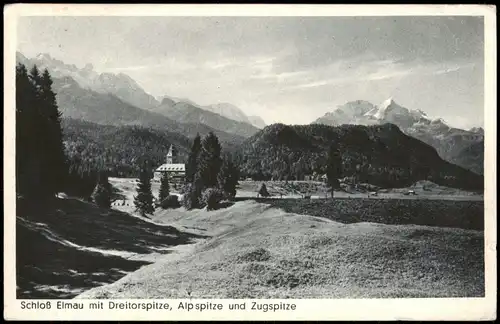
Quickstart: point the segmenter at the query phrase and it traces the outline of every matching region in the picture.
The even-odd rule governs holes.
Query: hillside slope
[[[16,281],[18,298],[71,298],[89,288],[116,281],[124,275],[152,262],[159,257],[172,252],[172,247],[193,243],[202,236],[182,232],[172,227],[159,225],[115,210],[106,210],[98,208],[94,205],[80,200],[70,198],[56,200],[55,210],[50,211],[39,208],[32,210],[21,201],[17,201],[16,238]]]
[[[171,119],[181,123],[185,123],[194,124],[199,123],[204,124],[214,129],[237,135],[237,136],[248,137],[256,133],[259,129],[248,123],[239,121],[238,121],[224,117],[214,112],[203,109],[187,102],[180,102],[174,103],[169,99],[162,101],[162,104],[151,110],[157,113],[161,114]]]
[[[246,140],[237,153],[237,160],[244,175],[262,179],[283,179],[291,176],[299,179],[305,175],[322,174],[326,173],[327,154],[329,147],[333,142],[338,144],[342,157],[343,176],[357,176],[359,181],[387,187],[406,186],[420,180],[430,180],[446,186],[475,190],[483,190],[482,177],[441,159],[434,148],[412,137],[405,135],[397,126],[390,124],[368,126],[356,125],[345,125],[334,127],[318,124],[293,126],[275,124],[265,128],[257,134]]]
[[[479,174],[484,174],[484,140],[465,147],[457,152],[450,156],[450,160],[454,163],[465,168],[468,168],[473,171]]]
[[[401,226],[367,223],[343,224],[317,217],[287,213],[260,203],[248,201],[236,203],[233,207],[210,212],[177,210],[157,213],[154,218],[156,222],[188,228],[212,236],[208,241],[197,243],[194,248],[173,258],[166,256],[112,284],[90,290],[76,298],[312,298],[385,298],[420,297],[463,297],[484,296],[484,267],[482,259],[483,238],[480,231],[409,225]]]

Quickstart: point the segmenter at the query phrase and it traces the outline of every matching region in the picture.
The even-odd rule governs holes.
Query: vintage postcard
[[[139,5],[16,4],[4,7],[4,257],[4,319],[13,320],[496,320],[496,7],[479,5],[428,6],[342,5]]]

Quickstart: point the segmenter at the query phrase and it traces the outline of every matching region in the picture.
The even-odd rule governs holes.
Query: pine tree
[[[186,167],[186,182],[188,183],[192,183],[194,179],[194,175],[196,174],[197,170],[198,160],[201,149],[201,139],[199,134],[197,134],[195,138],[189,155],[188,160]]]
[[[338,148],[334,143],[330,148],[328,153],[327,166],[327,175],[328,185],[331,191],[331,196],[333,199],[334,190],[340,187],[339,179],[342,173],[342,161],[340,153]]]
[[[200,180],[197,174],[195,174],[193,182],[186,184],[184,194],[182,200],[182,205],[188,210],[194,209],[196,208],[200,208],[201,204],[202,196],[202,185]]]
[[[223,159],[223,162],[217,178],[218,180],[218,186],[227,196],[234,197],[236,194],[236,187],[238,183],[239,171],[233,163],[229,155]]]
[[[230,175],[229,174],[229,167],[227,159],[228,158],[224,158],[222,162],[222,163],[221,167],[217,176],[217,187],[223,191],[226,192],[225,187],[226,189],[226,184]]]
[[[168,197],[170,193],[169,188],[170,190],[169,186],[168,173],[166,172],[164,173],[163,174],[161,180],[159,194],[159,202],[160,204]]]
[[[57,106],[55,94],[52,90],[52,81],[50,75],[46,69],[42,76],[36,65],[31,68],[29,73],[24,65],[20,64],[16,68],[16,176],[17,192],[33,201],[37,200],[42,202],[53,196],[63,188],[67,172],[60,120],[61,116]]]
[[[222,164],[222,160],[220,156],[221,152],[221,146],[216,135],[211,131],[203,140],[199,158],[198,163],[198,168],[197,173],[202,185],[202,189],[208,188],[212,188],[217,186],[217,177],[220,170]]]
[[[149,168],[145,167],[141,171],[139,179],[139,183],[137,187],[137,194],[134,198],[134,203],[137,212],[139,212],[143,217],[147,214],[152,214],[154,211],[153,201],[153,197],[151,189],[151,182]]]
[[[40,93],[41,83],[41,77],[40,72],[37,66],[36,65],[32,65],[34,66],[30,69],[29,77],[30,81],[34,87],[36,97],[37,96],[38,97]],[[35,98],[35,100],[37,99],[39,98]]]
[[[21,195],[30,199],[36,196],[36,192],[41,184],[40,178],[41,174],[37,171],[38,159],[36,156],[37,150],[36,136],[37,128],[36,121],[38,120],[37,115],[35,98],[36,96],[34,87],[30,80],[28,72],[24,65],[20,64],[16,66],[16,192]]]
[[[62,189],[68,171],[67,167],[67,163],[63,141],[63,134],[61,126],[61,114],[57,107],[56,96],[52,89],[53,80],[46,68],[40,78],[40,95],[43,121],[47,123],[44,136],[45,144],[45,151],[43,156],[45,161],[44,165],[46,165],[45,171],[49,173],[46,185],[47,189],[51,194],[55,194]]]
[[[105,208],[109,209],[111,206],[111,202],[112,188],[108,180],[107,176],[104,172],[100,172],[98,182],[91,196],[94,203],[101,208]]]

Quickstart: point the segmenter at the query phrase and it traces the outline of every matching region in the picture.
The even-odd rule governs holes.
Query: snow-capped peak
[[[388,113],[394,111],[399,114],[402,113],[407,113],[408,111],[407,109],[400,106],[396,103],[392,97],[390,97],[384,101],[377,107],[366,113],[367,116],[371,116],[376,118],[377,119],[384,119],[386,118]]]
[[[37,60],[44,60],[51,61],[52,59],[52,58],[49,54],[45,53],[39,53],[36,57]]]
[[[395,104],[395,102],[393,98],[394,97],[390,97],[384,101],[380,106],[381,109],[386,109],[390,106],[394,104]]]
[[[431,123],[436,124],[445,124],[445,121],[441,118],[437,118],[431,121],[433,122]]]
[[[468,130],[471,132],[477,133],[481,134],[484,134],[484,129],[481,127],[473,127]]]
[[[419,109],[417,109],[416,112],[420,114],[422,117],[427,118],[428,118],[428,115],[423,111]]]
[[[442,129],[448,129],[449,127],[445,121],[441,118],[437,118],[433,120],[432,120],[430,124],[432,127]]]

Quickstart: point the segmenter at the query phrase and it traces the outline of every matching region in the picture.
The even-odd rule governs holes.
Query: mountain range
[[[18,52],[16,56],[17,61],[26,65],[28,69],[35,64],[42,69],[47,68],[53,77],[57,101],[64,118],[71,118],[101,125],[122,126],[138,126],[175,133],[184,138],[191,139],[198,133],[203,136],[212,131],[217,135],[225,147],[234,152],[248,152],[248,143],[255,143],[255,137],[264,132],[273,133],[280,124],[267,126],[259,116],[248,116],[237,107],[229,103],[219,103],[208,105],[200,105],[186,98],[178,98],[166,95],[156,98],[149,94],[134,80],[126,74],[100,73],[96,72],[90,63],[81,68],[65,63],[46,54],[41,54],[31,59]],[[415,138],[433,147],[441,158],[479,174],[483,174],[484,138],[484,131],[481,127],[467,130],[450,127],[443,119],[433,119],[421,110],[411,110],[400,105],[391,98],[378,105],[362,100],[349,102],[326,114],[312,123],[332,126],[351,125],[373,126],[389,124],[395,125],[405,134]],[[319,139],[311,138],[304,138],[304,134],[297,137],[296,131],[277,132],[282,136],[286,132],[299,143],[314,143]],[[287,161],[291,156],[280,157],[282,161]],[[275,166],[269,166],[269,171],[276,170]],[[310,132],[305,132],[311,136],[320,136]],[[291,159],[292,165],[300,160]],[[275,138],[271,142],[279,140]]]
[[[395,124],[406,134],[422,141],[434,147],[442,158],[448,161],[459,165],[480,174],[483,174],[484,138],[484,130],[478,127],[467,130],[451,127],[441,118],[433,119],[421,110],[412,110],[399,105],[391,97],[378,106],[366,101],[361,100],[349,102],[326,114],[312,123],[334,126],[345,124],[370,125],[379,125],[387,123]],[[478,154],[478,156],[470,157],[471,153]]]
[[[164,108],[168,106],[187,107],[186,111],[180,111],[174,110],[178,122],[191,123],[201,123],[217,130],[231,133],[240,136],[249,136],[258,131],[258,128],[266,127],[262,119],[252,116],[247,116],[236,106],[226,103],[203,106],[197,104],[187,99],[179,99],[165,95],[159,100],[146,92],[138,83],[129,76],[123,73],[116,74],[107,72],[103,73],[96,72],[90,63],[80,69],[74,65],[66,64],[62,61],[53,58],[48,54],[40,54],[33,58],[28,58],[18,51],[16,57],[17,62],[22,63],[30,68],[35,64],[41,69],[48,69],[54,79],[62,79],[68,82],[69,78],[73,79],[82,90],[100,94],[112,95],[126,103],[143,110],[158,112],[168,117],[172,115],[172,110]],[[59,103],[64,111],[63,103]],[[77,96],[74,101],[79,102]]]
[[[219,138],[223,142],[228,145],[237,145],[243,141],[244,137],[215,129],[201,123],[183,123],[170,119],[164,115],[143,109],[138,108],[109,93],[102,93],[87,89],[81,87],[73,78],[67,76],[60,78],[54,78],[53,88],[56,93],[56,97],[60,111],[62,112],[63,118],[69,118],[78,119],[103,125],[122,126],[139,126],[172,132],[176,132],[189,138],[193,138],[198,133],[203,136],[213,131]]]

